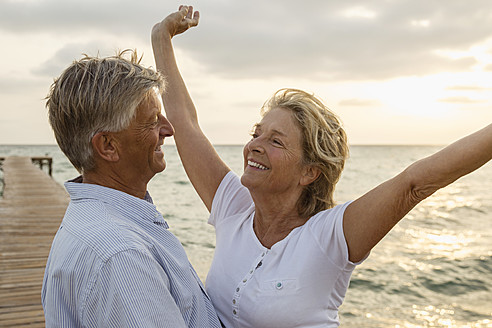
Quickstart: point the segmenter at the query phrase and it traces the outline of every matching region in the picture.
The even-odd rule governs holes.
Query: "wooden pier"
[[[52,175],[52,158],[50,157],[43,156],[41,157],[30,157],[33,164],[37,164],[42,170],[46,165],[48,168],[48,173],[51,177]],[[0,169],[2,166],[2,164],[5,159],[4,157],[0,157]]]
[[[42,170],[35,166],[29,157],[21,157],[14,156],[5,158],[2,164],[2,169],[4,173],[4,189],[3,198],[0,198],[0,327],[41,327],[45,326],[40,294],[46,262],[53,238],[62,219],[69,201],[69,197],[62,186],[57,183]]]

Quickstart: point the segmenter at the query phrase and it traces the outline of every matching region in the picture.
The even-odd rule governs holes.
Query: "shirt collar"
[[[82,183],[82,176],[77,177],[77,178],[67,181],[64,185],[72,201],[92,199],[97,200],[115,207],[119,209],[120,211],[134,219],[142,219],[151,220],[155,223],[164,226],[167,230],[169,227],[162,215],[157,209],[148,191],[147,190],[144,199],[138,198],[118,190],[94,184]]]

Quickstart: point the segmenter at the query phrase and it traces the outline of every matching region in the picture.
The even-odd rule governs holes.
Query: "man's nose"
[[[173,126],[164,115],[160,114],[161,116],[161,123],[162,125],[160,130],[160,134],[166,136],[164,137],[169,137],[173,135],[174,135],[174,128]]]

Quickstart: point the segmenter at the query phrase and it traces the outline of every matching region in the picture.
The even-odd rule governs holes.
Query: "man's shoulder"
[[[61,226],[71,235],[71,238],[77,239],[83,246],[94,252],[104,261],[120,252],[136,249],[147,249],[151,247],[152,243],[147,234],[138,226],[131,221],[125,218],[123,214],[113,208],[112,206],[96,200],[82,200],[84,201],[71,202],[68,207]]]

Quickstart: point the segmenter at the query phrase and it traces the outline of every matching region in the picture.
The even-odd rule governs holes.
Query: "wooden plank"
[[[44,327],[44,314],[42,309],[37,309],[32,311],[19,313],[12,313],[16,316],[8,317],[3,317],[0,314],[0,321],[7,326],[24,327],[33,327],[33,323],[37,327]]]
[[[11,313],[21,313],[26,311],[32,311],[38,309],[38,306],[36,305],[31,305],[29,306],[25,306],[15,307],[15,310],[11,310],[13,309],[7,307],[5,308],[0,308],[0,315],[8,315]]]
[[[2,168],[4,172],[4,190],[3,197],[0,202],[0,327],[45,327],[40,294],[46,262],[53,238],[58,228],[67,206],[69,199],[63,187],[58,184],[44,172],[32,164],[30,157],[18,157],[14,156],[3,159]]]

